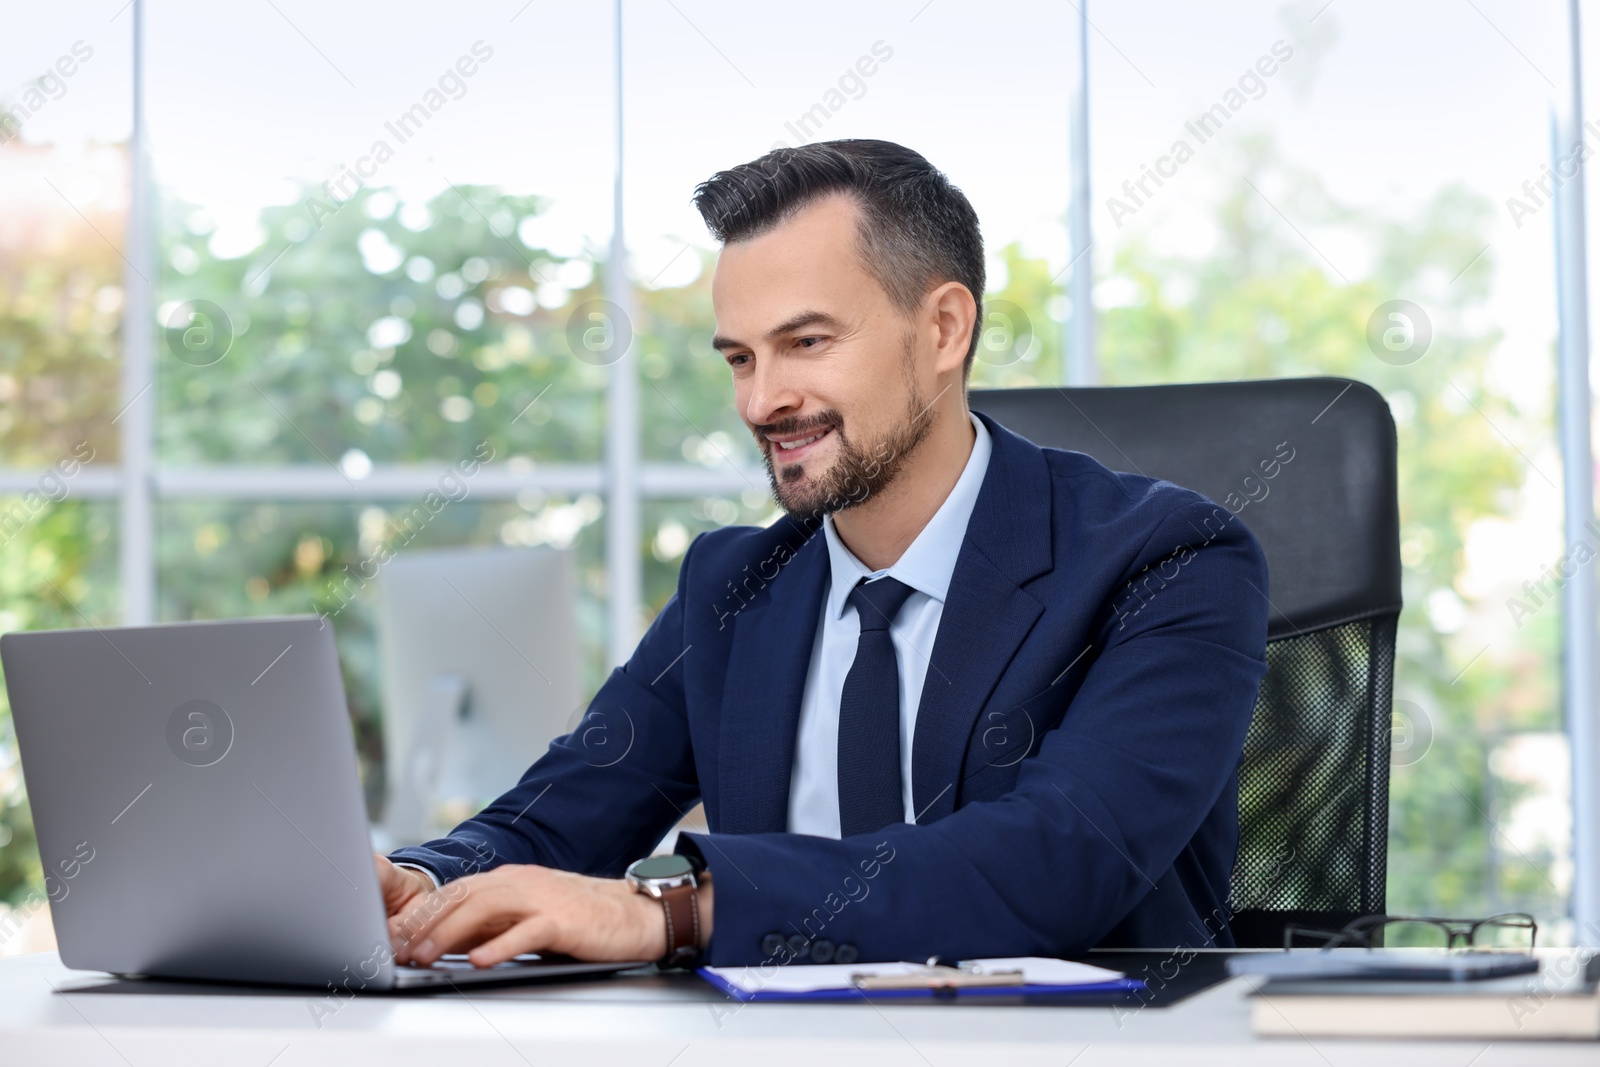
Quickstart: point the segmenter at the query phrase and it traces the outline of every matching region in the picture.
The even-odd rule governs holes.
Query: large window
[[[1387,397],[1399,425],[1406,602],[1399,643],[1389,885],[1390,909],[1469,914],[1524,907],[1563,933],[1574,876],[1561,663],[1562,454],[1556,426],[1557,253],[1547,180],[1550,102],[1564,83],[1566,31],[1561,5],[1308,3],[1060,5],[1014,0],[982,5],[816,3],[796,11],[715,0],[573,5],[273,4],[103,3],[11,11],[0,51],[0,629],[325,611],[339,582],[460,459],[490,459],[462,495],[404,544],[556,545],[577,550],[586,688],[591,694],[671,594],[683,552],[699,531],[774,517],[767,483],[710,340],[714,248],[690,202],[697,182],[780,144],[875,136],[915,146],[969,194],[984,224],[990,284],[974,387],[1335,375],[1368,380]],[[334,616],[373,809],[384,760],[372,604],[360,596]],[[39,879],[8,717],[0,717],[0,901],[24,901]]]
[[[1091,40],[1094,218],[1101,366],[1108,384],[1326,374],[1363,379],[1384,393],[1398,424],[1405,604],[1397,646],[1388,897],[1391,912],[1475,915],[1529,909],[1545,923],[1565,915],[1572,875],[1569,825],[1546,814],[1568,805],[1560,681],[1560,606],[1549,593],[1530,600],[1521,587],[1561,555],[1561,461],[1554,428],[1556,299],[1551,218],[1531,223],[1507,212],[1506,198],[1549,159],[1550,83],[1561,77],[1562,10],[1556,5],[1416,5],[1259,3],[1171,8],[1161,35],[1130,7],[1099,7]]]

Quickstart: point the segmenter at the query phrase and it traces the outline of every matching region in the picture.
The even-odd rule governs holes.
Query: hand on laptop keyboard
[[[491,967],[524,953],[557,954],[593,961],[660,959],[667,948],[662,904],[635,891],[624,880],[589,877],[532,865],[507,864],[450,882],[436,890],[420,872],[397,868],[384,857],[376,857],[396,962],[429,965],[447,953],[465,953],[475,967]],[[702,937],[709,939],[712,898],[708,881],[699,892]]]

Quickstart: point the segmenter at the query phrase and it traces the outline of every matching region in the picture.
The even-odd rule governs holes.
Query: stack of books
[[[1540,949],[1533,954],[1538,968],[1528,973],[1474,980],[1285,976],[1269,976],[1252,994],[1253,1031],[1262,1036],[1395,1038],[1400,1037],[1485,1040],[1526,1039],[1600,1039],[1600,958],[1583,949]],[[1272,970],[1273,954],[1254,954],[1229,961],[1235,973],[1261,973]]]

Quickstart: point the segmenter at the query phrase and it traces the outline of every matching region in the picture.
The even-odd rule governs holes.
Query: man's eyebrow
[[[820,325],[835,329],[843,329],[843,324],[830,314],[819,310],[807,310],[798,313],[768,332],[767,339],[771,340],[807,327]],[[715,335],[711,342],[712,348],[722,353],[733,348],[749,347],[742,342],[722,335]]]

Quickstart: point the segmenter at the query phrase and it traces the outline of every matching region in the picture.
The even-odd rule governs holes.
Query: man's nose
[[[759,360],[751,378],[744,413],[746,420],[755,425],[766,424],[793,413],[802,406],[803,400],[795,389],[791,380],[781,368],[773,365],[775,360]]]

